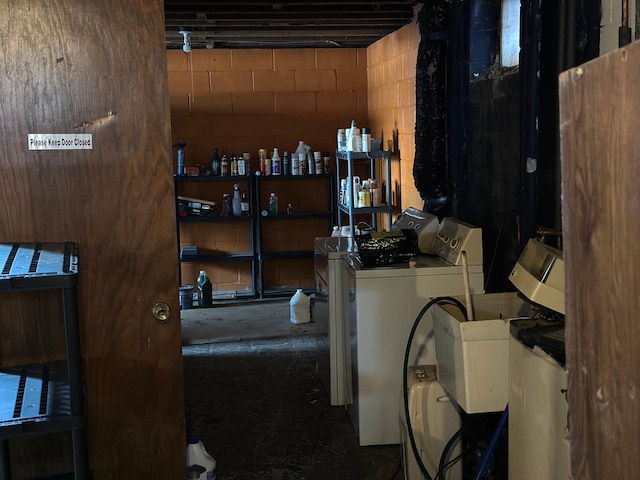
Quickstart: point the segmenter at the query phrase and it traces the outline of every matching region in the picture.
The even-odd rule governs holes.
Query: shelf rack
[[[342,217],[341,212],[347,215],[350,230],[354,235],[356,224],[354,218],[355,215],[364,214],[371,216],[371,226],[377,231],[377,214],[383,214],[387,215],[387,228],[390,232],[392,223],[391,186],[391,164],[389,151],[355,152],[336,151],[336,180],[337,192],[340,188],[341,174],[341,164],[345,161],[347,169],[347,193],[348,203],[338,203],[338,226],[342,227]],[[387,204],[375,207],[355,207],[355,199],[353,193],[353,188],[354,166],[356,162],[360,163],[364,162],[368,162],[370,179],[376,179],[376,162],[384,162],[383,166],[386,177],[385,195]]]
[[[294,295],[296,288],[285,290],[281,289],[269,290],[264,285],[265,261],[272,260],[300,258],[313,258],[314,254],[313,249],[270,252],[264,249],[263,240],[263,223],[275,221],[289,221],[302,219],[323,218],[327,219],[327,232],[331,231],[335,216],[335,205],[334,176],[331,172],[321,174],[291,175],[275,175],[257,177],[254,212],[256,217],[257,227],[258,273],[258,291],[260,298],[273,296]],[[326,209],[317,211],[296,211],[290,214],[284,213],[262,215],[263,206],[260,205],[261,193],[265,185],[274,182],[295,182],[315,180],[325,180],[327,184],[327,192]],[[279,211],[287,210],[285,206],[279,205]],[[314,290],[309,289],[308,294]]]
[[[202,254],[184,257],[178,252],[179,263],[207,263],[230,262],[250,262],[251,268],[251,290],[234,292],[234,298],[246,297],[254,299],[257,294],[255,280],[257,273],[257,261],[255,223],[253,218],[254,211],[251,215],[220,217],[220,208],[216,208],[213,214],[200,216],[177,216],[177,225],[178,245],[180,245],[180,225],[191,223],[249,223],[250,250],[245,252],[236,252],[217,254]],[[178,212],[178,198],[179,186],[184,183],[206,183],[210,184],[221,183],[233,184],[238,183],[247,187],[249,199],[251,206],[255,192],[255,179],[252,175],[234,176],[198,176],[174,175],[176,198],[176,212]]]
[[[0,369],[0,480],[10,480],[9,439],[18,436],[70,431],[72,435],[74,474],[76,480],[89,479],[89,469],[82,357],[81,357],[77,299],[78,271],[77,244],[69,242],[63,243],[22,243],[0,244],[0,293],[6,293],[43,290],[60,290],[62,295],[67,357],[65,361],[4,368]]]

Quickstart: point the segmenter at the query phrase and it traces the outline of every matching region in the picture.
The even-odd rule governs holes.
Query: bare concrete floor
[[[199,438],[217,461],[218,480],[399,480],[403,478],[401,470],[401,449],[399,445],[368,447],[360,447],[345,409],[331,406],[316,374],[316,337],[314,324],[294,325],[289,322],[288,300],[252,303],[183,312],[183,349],[187,435]]]

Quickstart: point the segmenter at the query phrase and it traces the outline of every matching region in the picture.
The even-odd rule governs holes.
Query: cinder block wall
[[[315,150],[329,151],[334,159],[337,129],[347,127],[353,119],[361,127],[370,126],[373,138],[383,138],[383,147],[394,150],[392,181],[395,202],[399,211],[409,206],[421,207],[422,203],[413,185],[412,168],[414,152],[415,98],[415,68],[419,38],[418,25],[411,24],[385,37],[366,49],[227,49],[193,50],[189,55],[177,49],[167,51],[173,142],[187,142],[186,165],[202,165],[209,169],[213,147],[228,155],[250,152],[255,170],[258,148],[293,151],[301,139]],[[204,229],[190,225],[181,227],[181,243],[203,245],[213,249],[228,249],[235,243],[241,251],[247,247],[247,225],[239,224],[218,229],[216,224]],[[182,283],[194,283],[200,268],[207,269],[217,290],[247,289],[250,284],[250,265],[233,264],[182,264]],[[313,287],[313,259],[293,259],[269,262],[264,281],[268,287]],[[311,248],[314,237],[329,235],[324,222],[318,221],[309,228],[309,221],[297,227],[290,223],[269,225],[268,237],[288,238],[291,231],[295,231],[300,250]],[[301,189],[301,196],[311,197],[322,186]]]
[[[368,115],[373,137],[383,139],[383,148],[393,151],[392,174],[392,188],[395,195],[393,201],[400,212],[410,206],[422,209],[423,203],[414,185],[412,170],[415,153],[415,91],[417,55],[420,37],[418,24],[412,23],[385,37],[367,48],[368,106]]]

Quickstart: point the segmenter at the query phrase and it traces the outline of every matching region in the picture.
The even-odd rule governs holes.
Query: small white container
[[[310,298],[304,293],[302,289],[297,289],[296,293],[292,297],[290,301],[290,321],[294,324],[310,323]]]
[[[190,438],[188,442],[186,455],[187,461],[187,478],[195,480],[216,480],[216,461],[206,450],[202,442],[195,438]],[[194,475],[199,472],[198,476]]]

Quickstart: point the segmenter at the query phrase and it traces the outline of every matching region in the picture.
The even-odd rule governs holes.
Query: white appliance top
[[[341,258],[353,272],[357,278],[382,278],[416,276],[463,274],[463,269],[462,265],[453,265],[442,258],[432,255],[421,255],[414,257],[407,262],[400,263],[382,267],[370,268],[365,267],[361,261],[358,255],[348,255]],[[470,274],[479,273],[483,272],[482,264],[477,265],[469,265],[468,269]]]
[[[342,256],[346,254],[357,252],[357,247],[353,238],[354,237],[316,237],[314,240],[315,249],[330,259],[340,258]]]
[[[460,220],[450,217],[446,217],[441,221],[432,249],[433,252],[453,265],[462,265],[463,252],[466,252],[467,262],[468,265],[483,265],[482,238],[482,230]]]
[[[530,239],[526,245],[511,273],[509,279],[518,290],[533,303],[543,306],[565,315],[564,265],[563,252],[535,239]]]

